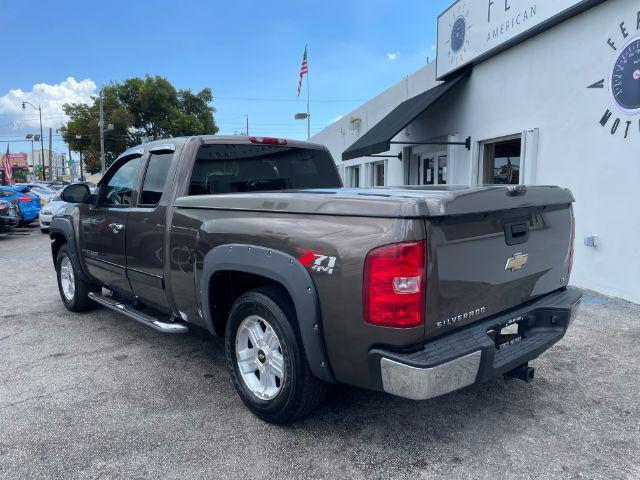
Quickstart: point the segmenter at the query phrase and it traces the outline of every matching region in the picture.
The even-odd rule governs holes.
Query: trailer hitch
[[[505,379],[508,378],[512,378],[519,379],[527,383],[533,382],[535,369],[533,367],[529,367],[527,362],[525,363],[504,374]]]

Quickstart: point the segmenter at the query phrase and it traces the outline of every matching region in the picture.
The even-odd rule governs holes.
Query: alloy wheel
[[[60,266],[60,278],[62,290],[65,297],[67,301],[72,301],[74,297],[75,293],[75,280],[73,268],[69,257],[65,256],[62,260]]]
[[[263,317],[252,315],[244,319],[239,325],[236,335],[236,360],[239,372],[246,386],[254,395],[263,400],[271,400],[279,394],[282,388],[284,380],[284,360],[280,341],[273,327]]]

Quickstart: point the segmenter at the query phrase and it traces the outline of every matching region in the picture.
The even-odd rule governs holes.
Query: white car
[[[43,233],[48,233],[50,224],[54,214],[67,203],[61,199],[62,192],[64,189],[60,190],[45,204],[40,212],[39,219],[40,228]]]

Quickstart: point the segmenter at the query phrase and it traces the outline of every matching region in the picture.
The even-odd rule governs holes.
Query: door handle
[[[123,224],[115,223],[111,223],[109,226],[109,227],[115,235],[116,234],[118,233],[125,228]]]

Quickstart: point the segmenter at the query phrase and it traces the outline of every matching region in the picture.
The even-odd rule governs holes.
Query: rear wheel
[[[272,423],[286,423],[294,421],[310,413],[324,398],[326,384],[312,375],[297,327],[297,320],[294,309],[287,295],[280,288],[268,287],[248,292],[239,297],[232,307],[225,336],[227,363],[236,390],[247,407],[262,420]]]
[[[73,261],[67,244],[64,244],[59,250],[56,263],[56,270],[60,296],[66,308],[71,311],[76,312],[87,310],[93,307],[94,303],[87,297],[90,290],[90,284],[83,281],[80,277]]]

